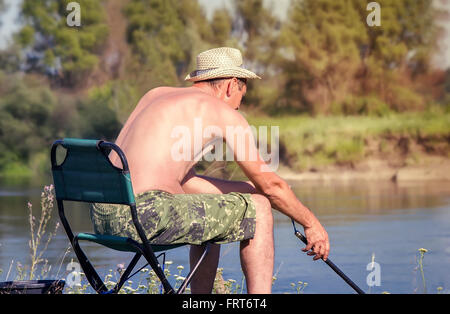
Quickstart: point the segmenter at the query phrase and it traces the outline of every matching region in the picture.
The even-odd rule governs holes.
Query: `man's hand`
[[[330,249],[329,241],[327,232],[318,221],[313,226],[308,228],[304,228],[306,238],[308,243],[306,247],[302,251],[306,252],[310,256],[314,256],[313,260],[317,260],[321,258],[326,261],[328,257]]]

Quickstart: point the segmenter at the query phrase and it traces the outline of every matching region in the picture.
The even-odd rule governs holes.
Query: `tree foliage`
[[[381,8],[382,20],[380,27],[370,27],[364,23],[364,29],[367,35],[367,38],[364,43],[366,45],[367,55],[380,60],[384,68],[389,69],[397,69],[407,66],[414,72],[424,71],[427,70],[430,64],[431,51],[436,48],[436,44],[437,28],[435,22],[437,11],[433,7],[432,0],[423,0],[419,1],[409,0],[400,1],[390,0],[378,0]],[[361,20],[365,20],[368,13],[365,3],[357,0],[352,0],[354,6],[358,11]]]
[[[184,76],[195,68],[197,53],[220,45],[238,48],[243,52],[245,65],[264,79],[249,81],[244,104],[257,107],[269,114],[284,114],[288,113],[389,115],[394,111],[420,110],[433,100],[431,90],[449,107],[450,73],[432,73],[431,60],[439,39],[435,10],[431,0],[378,0],[381,7],[381,26],[367,26],[367,0],[291,0],[286,20],[279,20],[265,0],[229,0],[227,8],[216,9],[209,21],[198,0],[78,0],[81,10],[81,27],[69,27],[66,22],[68,0],[23,0],[21,9],[22,27],[15,37],[15,42],[0,51],[0,174],[7,169],[33,168],[39,158],[47,162],[47,149],[53,140],[64,136],[113,139],[143,93],[154,87],[164,85],[185,86]],[[119,55],[121,68],[114,77],[106,73],[103,80],[95,80],[97,66],[109,63],[107,59]],[[112,17],[121,19],[121,31],[110,34],[116,30]],[[5,10],[4,1],[0,0],[0,11]],[[273,7],[280,4],[273,0]]]
[[[54,131],[53,127],[52,114],[56,104],[55,97],[48,87],[41,85],[39,81],[32,77],[22,80],[18,76],[8,77],[0,71],[0,86],[2,86],[2,96],[0,99],[0,172],[3,172],[5,166],[28,164],[34,154],[40,151],[46,146]]]
[[[279,85],[276,68],[277,64],[275,57],[279,46],[277,40],[280,29],[280,22],[274,15],[269,7],[264,6],[264,1],[260,0],[235,0],[235,12],[236,12],[234,32],[238,37],[242,43],[244,54],[245,64],[250,68],[260,75],[264,79],[261,81],[250,81],[248,84],[248,92],[245,99],[246,103],[250,105],[264,107],[273,106],[277,98],[280,86]]]
[[[229,11],[223,7],[219,9],[215,10],[211,23],[212,33],[212,42],[218,46],[230,46],[229,42],[231,37],[233,26],[233,21]]]
[[[287,52],[293,56],[284,60],[283,64],[287,79],[287,96],[290,100],[290,106],[309,111],[327,111],[326,106],[331,104],[333,100],[338,100],[351,91],[354,76],[359,64],[359,47],[365,38],[363,22],[359,18],[357,13],[350,1],[332,1],[326,0],[310,1],[294,1],[290,11],[289,21],[284,28],[282,36],[282,46],[286,47]],[[295,99],[295,95],[300,95],[299,100]]]
[[[281,65],[286,75],[286,90],[285,97],[287,105],[290,109],[327,113],[335,104],[351,107],[355,104],[355,97],[374,94],[394,108],[404,110],[398,103],[406,99],[414,100],[409,107],[420,107],[423,100],[414,91],[414,75],[428,71],[430,67],[431,50],[436,42],[436,30],[433,20],[435,12],[431,5],[432,0],[418,1],[399,1],[391,0],[379,1],[381,8],[381,26],[371,27],[367,25],[366,20],[368,14],[366,2],[355,0],[334,1],[330,0],[293,0],[288,20],[283,29],[281,40],[284,54]],[[356,113],[363,108],[356,106],[350,113]],[[396,97],[402,94],[406,97]]]
[[[16,38],[25,49],[25,68],[29,71],[34,71],[52,76],[59,83],[66,86],[72,86],[85,81],[88,75],[92,72],[99,62],[98,55],[108,35],[108,28],[105,22],[106,17],[100,1],[94,0],[79,0],[81,12],[81,26],[71,27],[67,25],[67,15],[71,12],[66,10],[69,0],[54,1],[50,0],[24,0],[21,11],[24,25]]]
[[[178,85],[189,69],[198,49],[205,46],[205,42],[211,41],[212,35],[211,27],[197,1],[185,0],[132,0],[125,9],[125,14],[129,22],[127,33],[127,39],[134,52],[134,58],[131,65],[133,69],[139,69],[139,74],[145,76],[147,88],[159,85]]]

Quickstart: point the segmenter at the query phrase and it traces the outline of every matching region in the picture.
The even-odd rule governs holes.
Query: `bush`
[[[416,111],[423,110],[425,106],[425,102],[422,96],[415,92],[407,88],[400,86],[393,86],[390,91],[389,102],[391,106],[395,111],[399,112],[412,111],[410,110]]]
[[[381,117],[390,115],[392,111],[389,106],[389,105],[382,101],[376,96],[356,96],[358,97],[348,96],[344,101],[337,103],[333,103],[330,108],[331,114],[336,115],[363,115],[376,116]]]
[[[82,125],[81,134],[83,138],[103,139],[112,140],[118,135],[121,125],[117,118],[115,111],[111,108],[114,103],[114,92],[110,84],[104,86],[92,89],[86,99],[80,101],[79,105],[80,121],[80,125]]]
[[[46,87],[42,87],[39,81],[29,77],[22,79],[16,76],[10,76],[0,82],[5,87],[0,100],[0,170],[2,174],[10,176],[15,174],[19,176],[27,176],[31,174],[29,167],[30,160],[33,155],[48,148],[53,138],[52,135],[54,130],[51,117],[57,102],[54,93]]]

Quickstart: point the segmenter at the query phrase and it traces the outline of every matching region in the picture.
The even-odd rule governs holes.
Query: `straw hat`
[[[186,76],[185,80],[195,82],[205,80],[220,78],[228,78],[233,77],[251,79],[260,79],[260,77],[254,73],[242,67],[243,61],[241,52],[237,49],[226,47],[222,47],[204,51],[197,56],[197,69]]]

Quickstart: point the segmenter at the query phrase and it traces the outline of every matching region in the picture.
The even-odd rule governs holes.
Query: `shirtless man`
[[[202,252],[201,241],[219,242],[240,241],[241,264],[246,280],[248,293],[271,293],[274,258],[272,207],[303,225],[308,244],[303,250],[316,259],[327,259],[329,252],[328,234],[313,213],[298,200],[286,182],[273,172],[268,170],[258,153],[256,159],[244,158],[235,159],[250,181],[246,182],[229,181],[197,175],[194,171],[196,149],[193,138],[186,146],[192,148],[190,158],[180,160],[173,157],[174,147],[179,139],[173,136],[175,127],[182,126],[194,133],[194,121],[200,119],[203,126],[214,126],[222,131],[224,141],[230,143],[226,130],[227,126],[249,128],[246,119],[237,111],[246,92],[246,80],[260,77],[242,67],[242,57],[239,50],[224,47],[205,51],[197,56],[197,70],[188,75],[186,80],[194,82],[193,86],[184,88],[161,87],[151,90],[143,96],[123,127],[116,142],[126,154],[129,164],[131,177],[139,211],[139,196],[152,191],[161,191],[141,198],[142,204],[157,203],[151,210],[140,213],[141,223],[145,225],[147,219],[158,216],[154,223],[149,223],[153,227],[176,221],[177,226],[192,218],[193,212],[207,216],[198,218],[207,226],[198,233],[196,221],[186,228],[186,233],[200,234],[198,241],[191,241],[190,261],[193,266]],[[215,243],[190,284],[192,293],[211,293],[219,259],[220,245]],[[163,242],[163,238],[173,237],[178,231],[169,231],[171,227],[164,227],[148,238]],[[235,155],[248,156],[257,149],[252,139],[246,138],[244,152],[237,152],[238,147],[232,147]],[[157,208],[167,208],[168,214],[155,214]],[[202,138],[202,150],[213,136]],[[187,235],[177,234],[176,239],[192,239]],[[170,217],[165,217],[178,208],[182,208]],[[121,164],[112,156],[113,163]],[[212,232],[220,228],[218,235]],[[237,220],[224,223],[226,219]],[[166,202],[175,202],[165,207]],[[232,233],[225,228],[232,228]]]

